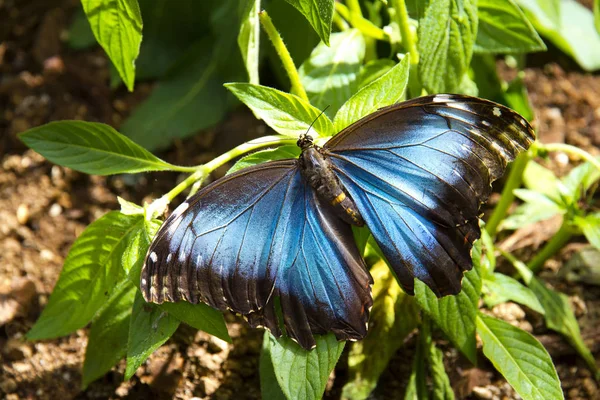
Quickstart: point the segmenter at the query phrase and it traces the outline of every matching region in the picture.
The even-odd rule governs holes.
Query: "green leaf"
[[[342,106],[336,114],[334,120],[334,131],[339,131],[362,118],[376,111],[381,108],[391,105],[402,99],[408,82],[409,66],[409,57],[407,55],[395,66],[382,76],[361,89],[342,105]]]
[[[151,150],[167,146],[175,138],[185,138],[220,121],[231,106],[227,93],[222,87],[223,80],[219,74],[225,51],[223,47],[225,43],[216,43],[208,38],[193,46],[168,76],[157,85],[150,96],[138,107],[134,111],[121,127],[122,132],[137,143]]]
[[[395,353],[402,345],[407,336],[418,326],[418,310],[414,298],[404,293],[396,281],[387,264],[383,261],[380,261],[370,269],[375,283],[372,292],[374,302],[370,318],[370,328],[366,338],[353,344],[348,358],[348,365],[349,373],[348,382],[343,389],[342,398],[355,400],[366,399],[375,387],[379,378]]]
[[[546,50],[546,46],[531,24],[513,0],[477,0],[479,22],[476,40],[474,47],[475,52],[496,54],[501,53],[526,53]]]
[[[429,347],[428,361],[430,365],[430,369],[432,380],[432,399],[437,400],[453,400],[455,399],[448,375],[445,369],[443,361],[443,354],[441,350],[436,347],[432,341]]]
[[[517,77],[510,82],[504,93],[504,98],[507,105],[511,108],[516,111],[526,119],[529,121],[533,121],[535,117],[533,109],[529,100],[527,89],[523,81],[524,73],[520,71]]]
[[[575,219],[575,223],[582,229],[583,233],[591,245],[600,250],[600,212],[598,212],[593,214],[589,214],[584,217],[579,217]]]
[[[237,40],[238,44],[248,75],[250,83],[259,85],[259,60],[260,38],[260,28],[259,13],[261,9],[261,0],[245,0],[245,5],[242,17],[242,22],[239,34]]]
[[[89,174],[104,175],[150,171],[175,170],[180,168],[161,160],[116,131],[108,125],[98,123],[78,121],[55,121],[29,130],[20,134],[19,137],[26,145],[42,155],[51,162]]]
[[[514,212],[501,223],[501,229],[513,230],[540,221],[548,219],[558,214],[563,214],[567,211],[562,205],[557,203],[545,195],[541,193],[526,189],[514,189],[515,195],[526,202],[518,207]]]
[[[244,83],[229,83],[225,86],[267,124],[277,132],[283,135],[294,137],[307,132],[310,126],[321,136],[330,136],[333,132],[333,125],[327,116],[321,115],[320,111],[299,97],[269,87]]]
[[[82,385],[84,389],[93,381],[101,377],[114,367],[127,353],[127,344],[132,308],[137,288],[129,281],[124,281],[108,300],[106,305],[93,321],[88,336],[88,340],[83,368]]]
[[[119,204],[121,207],[120,212],[126,215],[131,215],[144,214],[144,208],[132,202],[130,202],[126,200],[119,196],[117,196],[117,200]]]
[[[567,296],[563,294],[547,288],[540,280],[533,276],[527,284],[537,297],[545,312],[546,327],[561,334],[566,338],[582,357],[586,362],[592,371],[597,375],[598,371],[594,358],[589,349],[585,344],[581,336],[580,330]]]
[[[586,71],[594,71],[600,69],[600,38],[594,26],[594,17],[591,11],[574,0],[556,0],[560,5],[559,20],[554,21],[556,7],[551,2],[544,0],[516,0],[538,32],[567,54],[574,58],[579,65]]]
[[[477,320],[477,331],[483,343],[483,353],[493,364],[496,369],[501,373],[521,397],[525,400],[547,400],[564,399],[559,379],[551,359],[544,347],[530,334],[503,321],[479,313]]]
[[[123,275],[120,258],[129,242],[130,234],[139,230],[144,221],[142,216],[128,216],[113,210],[89,225],[73,244],[66,259],[58,281],[42,314],[27,335],[30,340],[53,338],[68,334],[86,325],[96,313],[108,300]]]
[[[339,109],[358,89],[358,79],[365,54],[365,39],[357,29],[350,29],[345,31],[332,34],[330,48],[321,42],[313,51],[310,56],[301,66],[299,70],[300,78],[312,104],[321,110],[328,107],[325,113],[332,118]]]
[[[227,173],[229,174],[248,167],[270,161],[283,159],[298,158],[300,154],[300,148],[295,145],[285,145],[277,148],[258,151],[242,158],[235,163]]]
[[[471,58],[478,27],[477,8],[475,0],[441,0],[429,2],[424,15],[419,21],[418,36],[418,49],[420,57],[418,68],[420,78],[423,85],[430,93],[451,92],[456,90],[468,68]]]
[[[155,304],[145,302],[139,290],[136,294],[130,321],[127,352],[127,363],[124,380],[129,380],[135,373],[137,369],[153,352],[170,338],[180,324],[179,320],[168,313],[164,311]]]
[[[484,280],[484,293],[486,293],[484,299],[487,306],[492,307],[498,304],[512,301],[528,307],[533,310],[541,314],[546,312],[531,289],[525,286],[515,279],[501,273],[494,273],[490,277]]]
[[[397,65],[395,62],[389,59],[379,59],[375,60],[372,60],[366,63],[361,69],[358,86],[362,88],[379,78],[389,71],[393,67]]]
[[[570,171],[568,175],[561,180],[565,188],[565,193],[575,199],[579,199],[581,197],[582,191],[588,191],[600,178],[600,170],[589,162],[585,162]],[[600,161],[600,156],[595,159]]]
[[[130,281],[138,288],[140,284],[140,278],[142,266],[149,247],[152,240],[163,222],[155,219],[151,220],[142,219],[141,223],[137,227],[137,229],[131,231],[127,239],[127,243],[122,255],[121,262],[124,271],[128,276]]]
[[[263,344],[260,355],[259,368],[261,395],[262,399],[277,400],[285,400],[286,398],[280,387],[276,377],[275,372],[271,358],[270,333],[265,330],[263,337]]]
[[[332,333],[322,336],[316,336],[316,348],[312,350],[305,350],[288,337],[275,338],[269,334],[268,348],[277,380],[283,392],[288,399],[320,399],[323,395],[328,378],[336,364],[344,348],[345,342],[338,342]]]
[[[415,278],[415,297],[420,306],[455,345],[472,363],[476,364],[476,351],[475,322],[482,285],[478,261],[474,263],[473,269],[465,274],[462,283],[462,289],[459,294],[452,296],[447,296],[438,299],[427,285]]]
[[[554,200],[559,200],[561,197],[559,188],[561,184],[560,180],[556,176],[551,170],[542,166],[534,161],[529,161],[523,173],[523,182],[526,187],[531,190],[545,195]]]
[[[223,314],[219,311],[203,303],[193,304],[183,301],[174,303],[166,302],[158,307],[180,321],[219,338],[227,342],[231,343],[231,339],[228,333]]]
[[[427,375],[425,362],[427,354],[427,341],[430,340],[430,332],[424,333],[422,329],[419,333],[419,338],[412,364],[412,370],[407,387],[404,399],[407,400],[429,400],[429,394],[427,388]],[[427,334],[428,337],[424,338],[423,334]]]
[[[302,13],[313,27],[321,39],[326,45],[330,46],[330,38],[334,5],[334,0],[286,0],[289,4],[293,5],[296,9]]]
[[[142,39],[142,18],[137,0],[82,0],[82,4],[93,32],[98,42],[104,49],[119,72],[129,91],[133,91],[135,76],[135,61],[138,56]]]

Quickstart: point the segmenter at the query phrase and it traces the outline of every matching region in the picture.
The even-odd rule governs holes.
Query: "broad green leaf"
[[[138,56],[142,39],[142,17],[137,0],[82,0],[82,4],[93,32],[98,42],[104,49],[119,72],[129,91],[133,91],[135,76],[135,61]]]
[[[123,270],[128,276],[130,281],[138,288],[140,284],[140,278],[142,266],[149,247],[152,240],[163,222],[155,219],[150,220],[142,219],[141,223],[137,225],[137,229],[131,231],[126,240],[127,243],[122,255],[121,262]]]
[[[374,302],[369,321],[370,329],[365,339],[352,344],[348,360],[349,375],[348,382],[343,389],[342,398],[355,400],[366,399],[375,387],[380,376],[397,350],[402,346],[405,339],[418,325],[418,310],[414,298],[404,293],[396,281],[387,264],[383,261],[379,261],[370,270],[375,283],[372,292]]]
[[[299,70],[301,82],[306,90],[312,105],[320,109],[328,107],[325,113],[332,118],[339,109],[358,89],[358,79],[365,54],[365,39],[357,29],[350,29],[345,31],[332,34],[330,48],[321,42],[313,51],[310,56],[302,65]]]
[[[423,17],[419,20],[418,37],[418,49],[420,57],[418,68],[420,78],[424,88],[431,93],[452,92],[456,90],[468,68],[472,55],[473,46],[475,42],[478,26],[477,8],[475,0],[438,0],[440,1],[429,1]]]
[[[223,314],[219,311],[203,303],[193,304],[183,301],[174,303],[166,302],[158,307],[180,321],[219,338],[227,342],[231,343],[231,339],[228,333]]]
[[[562,179],[565,189],[565,193],[574,199],[578,199],[581,197],[582,191],[588,191],[600,178],[600,170],[589,162],[585,162],[570,171],[569,174]],[[600,156],[595,159],[600,162]]]
[[[514,194],[526,203],[521,205],[501,223],[501,229],[513,230],[540,221],[548,219],[558,214],[564,214],[566,209],[545,195],[541,193],[526,189],[515,189]]]
[[[136,62],[136,80],[161,78],[201,39],[211,34],[211,28],[210,19],[216,11],[219,0],[186,1],[160,0],[138,0],[144,21],[143,34],[143,39],[140,50],[140,54]]]
[[[287,145],[272,149],[262,150],[248,155],[242,158],[235,163],[227,173],[229,174],[248,167],[270,161],[283,159],[296,158],[300,155],[300,148],[295,145]]]
[[[68,36],[67,45],[71,48],[77,50],[82,50],[87,49],[97,44],[96,39],[92,31],[88,20],[82,8],[79,8],[73,15],[68,31]]]
[[[492,363],[497,370],[505,377],[508,382],[524,400],[553,400],[564,399],[559,379],[551,358],[542,345],[530,334],[508,323],[479,313],[477,320],[477,332],[483,343],[483,353]]]
[[[219,75],[222,60],[226,52],[223,48],[226,44],[222,43],[216,43],[208,38],[193,46],[170,74],[155,87],[151,95],[140,105],[134,111],[121,127],[123,133],[139,144],[151,150],[167,146],[174,138],[184,138],[213,125],[222,119],[232,104],[228,98],[227,93],[222,87],[223,80]]]
[[[575,223],[580,227],[583,233],[591,245],[600,250],[600,212],[589,214],[584,217],[579,217],[575,219]]]
[[[84,389],[93,381],[101,377],[119,362],[127,353],[127,343],[133,303],[137,289],[130,281],[123,281],[94,320],[88,335],[88,340],[83,368],[82,385]]]
[[[313,27],[321,39],[326,45],[330,45],[330,38],[334,5],[334,0],[286,0],[289,4],[293,5],[296,9],[302,13]]]
[[[523,182],[526,187],[531,190],[546,195],[550,198],[556,200],[560,200],[560,191],[559,186],[562,184],[553,172],[534,161],[529,161],[523,173]]]
[[[50,161],[85,173],[99,175],[108,175],[122,173],[134,173],[148,171],[175,170],[178,168],[158,158],[116,131],[108,125],[99,123],[79,121],[55,121],[29,130],[20,134],[19,137],[26,145],[42,155]]]
[[[337,132],[364,117],[376,111],[381,108],[394,104],[403,98],[406,86],[408,82],[409,66],[409,57],[405,56],[399,63],[382,76],[361,89],[342,105],[342,106],[336,114],[334,120],[334,130]]]
[[[525,286],[515,279],[501,273],[493,273],[493,275],[483,281],[485,294],[484,301],[488,307],[492,307],[498,304],[512,301],[528,307],[533,310],[541,314],[545,313],[544,309],[532,290]]]
[[[327,115],[322,115],[319,110],[297,96],[268,87],[246,83],[229,83],[224,86],[229,90],[245,104],[268,125],[281,135],[296,137],[303,133],[307,133],[310,127],[320,136],[330,136],[333,132],[333,126]]]
[[[262,399],[277,400],[285,400],[286,398],[280,387],[276,377],[275,372],[271,358],[270,333],[265,330],[263,337],[263,344],[260,355],[259,368],[261,395]]]
[[[288,337],[275,338],[269,334],[268,350],[271,355],[271,359],[277,380],[285,396],[290,400],[315,399],[320,399],[323,395],[328,378],[336,364],[344,348],[345,342],[338,342],[332,333],[322,336],[316,336],[316,348],[312,350],[305,350]]]
[[[531,24],[513,0],[477,0],[479,22],[476,40],[474,47],[475,52],[496,54],[501,53],[526,53],[546,50],[546,46]]]
[[[586,71],[594,71],[600,69],[600,38],[594,26],[594,17],[591,11],[574,0],[555,0],[560,3],[559,22],[554,21],[555,7],[550,6],[553,2],[545,0],[516,0],[524,11],[529,20],[540,34],[549,40],[560,49],[575,59],[578,64]]]
[[[384,75],[386,73],[393,67],[397,65],[395,62],[389,59],[379,59],[375,60],[372,60],[366,63],[362,68],[359,76],[359,80],[358,87],[362,88]]]
[[[131,215],[144,214],[144,208],[132,202],[130,202],[126,200],[119,196],[117,196],[117,200],[119,204],[121,207],[120,212],[126,215]]]
[[[473,269],[465,274],[462,283],[462,291],[456,295],[438,298],[425,283],[415,278],[415,296],[418,303],[427,314],[455,345],[472,363],[476,365],[476,351],[475,322],[482,285],[478,261],[474,257]],[[475,246],[481,246],[479,240]]]
[[[599,374],[594,358],[589,349],[585,344],[581,336],[580,330],[567,296],[548,288],[539,280],[534,275],[527,284],[537,297],[545,312],[546,327],[561,334],[566,338],[582,357],[595,374]]]
[[[443,361],[443,352],[435,346],[433,342],[430,343],[428,358],[432,380],[432,399],[437,400],[453,400],[455,399],[448,375],[445,369]]]
[[[179,320],[160,308],[158,305],[145,302],[139,290],[136,294],[132,314],[130,320],[129,333],[127,347],[127,362],[124,380],[129,380],[135,373],[137,369],[153,352],[170,338],[180,324]]]
[[[130,234],[140,229],[144,220],[142,216],[128,216],[116,211],[112,211],[90,224],[76,240],[70,250],[58,280],[47,304],[36,323],[26,336],[31,340],[52,338],[68,334],[86,325],[96,313],[109,299],[117,284],[123,276],[121,258],[129,242]]]
[[[246,0],[241,4],[245,5],[242,16],[242,22],[239,34],[237,40],[238,44],[248,75],[250,83],[259,85],[259,60],[260,38],[260,28],[259,13],[261,9],[261,0]]]

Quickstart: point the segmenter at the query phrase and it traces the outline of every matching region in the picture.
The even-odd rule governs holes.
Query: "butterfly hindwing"
[[[286,332],[306,349],[315,345],[313,334],[333,331],[339,339],[361,339],[366,333],[366,324],[371,303],[370,286],[371,278],[355,245],[350,227],[336,216],[327,204],[322,204],[301,177],[295,160],[283,160],[258,165],[228,176],[203,189],[179,207],[164,223],[151,246],[142,273],[142,290],[147,301],[156,302],[186,300],[193,303],[203,302],[221,310],[230,309],[247,317],[252,326],[265,326],[276,334],[280,334],[275,309],[275,299],[279,297]]]
[[[338,176],[357,206],[362,216],[405,289],[412,294],[414,276],[426,282],[437,295],[456,294],[459,290],[463,271],[471,268],[470,251],[473,241],[479,238],[478,216],[480,204],[490,195],[492,182],[503,174],[507,164],[530,145],[534,137],[532,129],[522,117],[506,107],[481,99],[457,95],[437,95],[419,98],[380,110],[349,127],[330,140],[325,146]]]

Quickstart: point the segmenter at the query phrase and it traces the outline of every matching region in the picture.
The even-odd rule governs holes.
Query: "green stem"
[[[526,284],[529,285],[531,280],[534,275],[532,271],[521,261],[511,254],[501,249],[500,252],[513,266]]]
[[[570,240],[573,235],[573,231],[570,226],[568,220],[564,217],[561,227],[554,235],[527,265],[532,272],[536,273],[542,268],[546,260],[547,260],[554,255]]]
[[[419,56],[414,36],[411,31],[408,13],[405,2],[405,0],[392,0],[392,4],[396,12],[394,13],[395,21],[398,25],[402,36],[402,44],[406,52],[410,53],[410,57],[411,65],[417,65],[419,61]]]
[[[306,101],[308,101],[308,97],[304,88],[301,83],[298,72],[289,52],[276,28],[267,12],[263,10],[258,14],[263,28],[267,34],[273,45],[290,80],[291,86],[291,92],[297,95]]]
[[[193,167],[194,172],[168,192],[150,204],[146,213],[147,218],[154,218],[162,214],[170,202],[177,196],[189,187],[196,184],[199,185],[214,170],[228,162],[238,157],[247,153],[261,148],[295,143],[296,139],[290,137],[280,136],[266,136],[242,144],[217,157],[204,165]]]
[[[584,150],[574,146],[562,143],[555,143],[545,144],[539,143],[538,146],[539,149],[544,150],[548,152],[562,152],[571,154],[576,156],[592,164],[596,169],[600,170],[600,161],[589,153]]]
[[[350,28],[347,22],[342,17],[339,12],[334,12],[333,17],[333,23],[337,26],[340,31],[344,31]],[[336,1],[335,5],[339,4]]]
[[[521,185],[522,181],[523,173],[532,156],[531,150],[520,154],[515,160],[509,173],[507,181],[503,189],[500,200],[496,206],[491,216],[486,224],[486,229],[489,235],[493,238],[496,234],[499,225],[506,215],[508,210],[513,202],[515,197],[513,192]]]
[[[346,2],[349,10],[351,14],[357,15],[362,17],[362,12],[359,1],[357,0],[347,0]]]

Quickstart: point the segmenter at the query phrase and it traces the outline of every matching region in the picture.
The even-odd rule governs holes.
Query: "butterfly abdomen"
[[[350,224],[358,226],[364,226],[364,221],[351,197],[347,193],[333,171],[331,163],[326,155],[322,154],[319,148],[315,146],[304,148],[299,160],[301,174],[308,183],[317,194],[319,198],[333,207],[336,213],[341,219]]]

